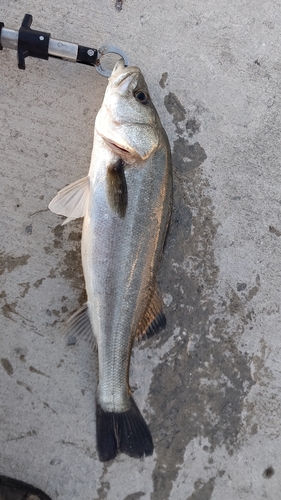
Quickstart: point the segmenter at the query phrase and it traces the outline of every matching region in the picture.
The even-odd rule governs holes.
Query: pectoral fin
[[[67,218],[63,223],[63,225],[75,218],[84,217],[86,211],[89,195],[90,187],[89,180],[88,176],[86,176],[60,190],[53,200],[50,203],[48,208],[53,212],[57,214],[66,216]]]
[[[124,163],[121,158],[118,161],[108,167],[106,177],[108,202],[110,207],[119,217],[124,218],[125,216],[127,205],[127,186],[126,179],[124,171]]]
[[[165,315],[163,311],[163,305],[162,300],[160,296],[159,290],[157,285],[155,284],[153,293],[152,298],[149,302],[146,310],[138,326],[136,333],[136,339],[140,340],[149,338],[158,333],[165,328],[166,324],[166,319]]]

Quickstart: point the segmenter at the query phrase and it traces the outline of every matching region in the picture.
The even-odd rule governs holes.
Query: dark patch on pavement
[[[212,292],[217,286],[218,269],[214,258],[213,241],[218,229],[213,217],[212,201],[207,195],[208,181],[203,178],[198,168],[207,156],[200,145],[196,146],[198,154],[193,167],[189,168],[184,159],[187,155],[189,143],[183,136],[174,142],[174,209],[170,231],[166,246],[160,279],[160,287],[164,294],[169,294],[174,298],[167,309],[168,326],[158,341],[157,347],[164,344],[175,328],[179,331],[173,346],[154,370],[150,389],[149,402],[152,409],[149,425],[152,432],[157,457],[153,474],[154,491],[151,496],[151,500],[169,500],[173,481],[177,478],[179,466],[183,463],[186,447],[192,440],[201,436],[208,438],[211,452],[217,446],[225,445],[231,455],[236,444],[236,438],[242,424],[241,416],[244,400],[253,384],[247,358],[239,352],[233,336],[229,336],[226,315],[217,313],[212,298]],[[189,499],[206,500],[210,498],[214,487],[214,477],[199,488]],[[172,100],[178,104],[170,107],[175,119],[184,120],[184,108],[177,99]]]
[[[27,235],[31,235],[33,230],[32,225],[29,225],[25,227],[25,231]]]
[[[17,380],[17,384],[22,387],[23,387],[29,392],[32,394],[32,390],[31,387],[24,383],[24,382]]]
[[[176,172],[186,174],[188,170],[192,170],[200,166],[206,160],[207,156],[204,150],[198,142],[191,144],[187,138],[185,138],[183,130],[179,128],[178,123],[186,119],[186,110],[179,100],[172,92],[165,96],[164,101],[165,106],[168,112],[173,115],[173,122],[176,126],[176,131],[179,137],[174,141],[174,145],[172,155],[173,167]],[[197,119],[190,116],[186,122],[186,131],[189,138],[200,131],[200,124]]]
[[[166,86],[166,82],[168,77],[168,73],[166,72],[165,71],[162,75],[161,80],[160,78],[159,85],[162,86],[160,87],[164,89]]]
[[[93,500],[106,500],[108,496],[107,494],[110,490],[110,484],[108,481],[100,480],[100,486],[97,490],[98,497],[95,499]],[[105,464],[105,471],[103,472],[107,471],[107,467]]]
[[[30,283],[26,282],[27,283],[20,283],[19,285],[22,289],[20,293],[20,295],[23,299],[25,296],[28,292],[30,287]]]
[[[267,479],[269,479],[274,475],[275,471],[273,467],[271,466],[267,468],[266,468],[263,474],[263,477]]]
[[[168,112],[173,115],[173,122],[178,125],[178,122],[183,121],[186,117],[186,113],[185,109],[178,99],[175,94],[170,92],[169,94],[165,96],[164,101],[165,106]]]
[[[75,245],[74,249],[69,250],[64,252],[64,263],[63,267],[60,272],[63,277],[71,281],[73,288],[81,290],[79,301],[77,308],[81,305],[87,300],[86,297],[85,284],[84,280],[82,267],[81,256],[80,242]]]
[[[16,308],[17,304],[17,300],[16,302],[9,303],[5,303],[1,308],[3,315],[9,319],[15,320],[14,319],[11,314],[17,314]]]
[[[34,373],[44,376],[48,378],[52,378],[51,377],[43,372],[42,373],[39,369],[38,371],[35,367],[32,366],[29,366],[29,372],[30,370],[33,374]]]
[[[186,130],[188,134],[189,137],[192,137],[194,134],[199,133],[200,129],[200,123],[194,118],[190,118],[192,119],[188,119],[185,126],[186,126]]]
[[[81,231],[77,232],[73,231],[69,234],[68,239],[71,241],[75,241],[79,242],[81,241],[82,233]]]
[[[65,227],[60,224],[56,226],[52,231],[55,237],[54,242],[54,248],[61,248],[62,246],[62,244],[63,238],[62,238]]]
[[[13,373],[13,368],[11,362],[6,358],[1,358],[1,362],[2,366],[8,375],[11,376]]]
[[[189,170],[192,170],[198,167],[204,162],[207,157],[205,152],[198,142],[191,144],[183,137],[179,137],[174,143],[174,147],[172,155],[173,164],[175,169],[181,173],[185,173]]]
[[[211,498],[214,488],[215,482],[215,478],[213,477],[211,478],[210,478],[208,482],[207,482],[202,485],[202,481],[196,481],[194,484],[195,491],[186,499],[189,500],[211,500]]]
[[[16,267],[26,265],[30,256],[29,254],[22,255],[18,257],[15,257],[10,255],[3,252],[1,252],[0,255],[0,275],[4,273],[7,269],[9,273],[13,271]]]
[[[115,9],[120,12],[122,10],[123,4],[123,0],[116,0],[115,3]]]
[[[247,284],[245,283],[238,283],[237,286],[237,291],[242,291],[246,289],[247,288]]]
[[[53,248],[60,248],[62,252],[63,260],[60,264],[59,262],[56,270],[52,269],[48,277],[55,278],[58,273],[64,278],[70,281],[73,288],[80,290],[80,296],[77,303],[77,309],[87,300],[81,260],[81,221],[77,221],[77,227],[75,227],[75,222],[72,222],[73,229],[70,233],[65,232],[65,226],[57,225],[52,231],[55,237],[53,243],[53,247],[50,246],[43,248],[47,254],[53,252]],[[60,311],[52,310],[51,314],[60,317]],[[67,247],[67,240],[71,243],[71,247],[69,250],[69,244]],[[39,286],[41,284],[40,279],[35,284]]]
[[[281,231],[275,228],[274,226],[270,225],[269,227],[269,231],[273,234],[274,234],[279,237],[281,236]]]
[[[42,282],[47,278],[40,278],[42,279],[38,279],[33,285],[35,288],[39,288],[40,285],[41,287]]]
[[[127,495],[124,499],[125,500],[141,500],[139,499],[145,495],[145,493],[143,492],[135,492],[135,493]]]

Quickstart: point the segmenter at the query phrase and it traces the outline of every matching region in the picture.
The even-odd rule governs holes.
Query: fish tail
[[[130,397],[130,408],[123,412],[108,412],[103,410],[98,402],[96,410],[96,424],[97,448],[100,461],[105,462],[114,459],[119,452],[125,453],[131,457],[136,458],[152,455],[153,451],[153,443],[151,434],[145,421],[132,397]]]

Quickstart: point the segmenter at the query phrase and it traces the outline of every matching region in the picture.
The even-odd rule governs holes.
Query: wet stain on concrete
[[[54,239],[54,243],[53,244],[54,248],[61,248],[62,246],[62,244],[63,238],[62,238],[65,227],[60,224],[56,226],[52,231],[55,237]]]
[[[168,77],[168,73],[166,72],[165,71],[162,75],[161,80],[160,78],[159,85],[162,86],[160,87],[164,89],[166,86],[166,82]]]
[[[115,8],[118,12],[122,12],[121,11],[123,7],[123,0],[116,0],[115,3]]]
[[[22,255],[18,257],[15,257],[10,255],[3,252],[1,252],[0,255],[0,275],[4,273],[6,269],[9,273],[11,272],[17,267],[26,265],[30,256],[29,254]]]
[[[179,467],[182,463],[187,445],[195,438],[203,436],[208,438],[210,445],[210,453],[218,446],[224,445],[231,456],[236,444],[236,438],[242,424],[241,416],[244,400],[253,383],[247,358],[239,352],[233,337],[228,335],[228,324],[225,315],[216,315],[216,311],[212,298],[212,291],[217,285],[218,270],[214,258],[213,242],[217,229],[213,216],[212,201],[207,195],[208,181],[203,178],[199,167],[207,156],[198,143],[197,149],[198,155],[191,169],[184,160],[187,155],[189,142],[181,132],[179,137],[174,143],[174,209],[170,231],[166,246],[160,279],[160,287],[164,295],[172,297],[166,312],[168,324],[156,346],[162,345],[176,332],[174,345],[163,357],[161,362],[154,370],[150,390],[149,401],[152,411],[149,424],[154,439],[156,460],[153,476],[154,491],[151,496],[151,500],[165,500],[169,498],[173,482],[177,476]],[[210,498],[214,487],[214,477],[209,482],[199,488],[190,498],[198,500]],[[175,119],[185,120],[184,107],[173,98],[178,105],[170,107]]]
[[[57,414],[57,412],[46,402],[42,400],[37,396],[38,397],[34,396],[34,395],[30,386],[26,384],[26,383],[19,380],[16,381],[18,385],[24,388],[31,394],[42,404],[44,408],[46,408],[50,410],[55,414]],[[32,404],[34,404],[33,402]]]
[[[100,486],[97,491],[98,497],[95,499],[93,500],[106,500],[108,496],[109,495],[107,495],[110,490],[110,483],[107,481],[100,480]],[[105,469],[107,469],[107,467],[105,464]]]
[[[194,491],[191,496],[188,497],[187,500],[211,500],[211,497],[214,489],[215,483],[215,477],[211,477],[213,478],[210,478],[208,482],[207,482],[202,485],[202,481],[196,481],[194,485],[195,490]]]
[[[62,269],[60,271],[61,276],[70,281],[73,288],[78,289],[80,293],[78,301],[77,308],[85,303],[87,299],[83,274],[81,258],[81,252],[80,241],[74,241],[74,248],[70,250],[64,252],[64,257]]]
[[[72,233],[71,231],[68,237],[69,241],[74,241],[79,242],[81,241],[82,233],[81,231],[79,232],[72,231]]]
[[[51,407],[50,406],[47,402],[43,401],[42,400],[43,406],[43,407],[49,409],[55,414],[57,414],[57,412]]]
[[[14,320],[14,319],[12,316],[12,314],[17,314],[16,308],[17,304],[17,300],[16,302],[8,303],[6,302],[1,308],[2,312],[5,317],[9,319]]]
[[[192,170],[198,167],[205,161],[207,157],[205,152],[198,142],[191,144],[183,137],[179,137],[174,143],[174,148],[172,156],[174,168],[181,173],[185,173],[189,170]]]
[[[27,433],[22,434],[19,436],[11,438],[7,440],[8,442],[11,441],[16,441],[28,438],[29,437],[36,436],[37,434],[36,430],[32,430],[34,429],[31,430],[26,432]],[[29,497],[28,496],[29,500],[32,500],[33,497]],[[14,498],[10,500],[19,500],[16,498]],[[0,498],[2,499],[1,495]],[[5,499],[7,498],[5,497],[4,497]],[[37,496],[36,499],[38,498]]]
[[[11,362],[6,358],[1,358],[1,362],[2,366],[6,372],[9,376],[13,375],[14,370],[13,369]]]
[[[247,288],[247,284],[245,283],[238,283],[236,287],[237,291],[239,292],[245,290]]]
[[[44,246],[43,248],[46,254],[49,255],[53,253],[53,249],[52,247],[48,245],[49,246]]]
[[[176,125],[180,122],[184,120],[186,117],[186,111],[185,109],[175,94],[170,92],[170,93],[165,96],[164,101],[165,106],[168,112],[172,115],[173,115],[173,121]]]
[[[28,292],[30,287],[30,283],[26,282],[28,283],[20,283],[19,285],[21,288],[20,295],[23,299],[25,296]]]
[[[267,479],[269,479],[274,475],[275,471],[273,467],[271,466],[267,468],[266,468],[263,474],[263,477]]]
[[[42,371],[36,369],[35,367],[31,366],[29,366],[29,371],[33,373],[34,373],[47,377],[47,378],[51,378],[51,377],[43,372],[40,372]]]
[[[38,279],[34,284],[33,282],[33,286],[37,289],[40,287],[43,282],[43,280],[47,279],[45,278],[40,278],[42,279]]]
[[[33,230],[32,225],[29,225],[25,227],[25,232],[27,235],[31,235]]]
[[[56,278],[59,273],[64,278],[70,281],[73,288],[80,291],[80,295],[77,304],[77,309],[87,300],[86,295],[81,258],[81,236],[82,230],[81,225],[81,221],[71,222],[73,229],[71,232],[65,231],[65,226],[57,225],[52,231],[54,235],[53,246],[49,245],[44,248],[45,253],[50,254],[54,253],[54,249],[62,249],[62,260],[58,264],[57,269],[51,269],[48,278]],[[48,311],[48,314],[59,317],[61,312],[57,310]],[[40,286],[44,278],[38,281],[33,285],[37,287]],[[67,312],[67,307],[65,307],[63,312]],[[78,227],[74,227],[76,223]],[[64,296],[61,300],[65,300]],[[70,242],[70,247],[68,243],[68,242]]]
[[[32,394],[32,391],[31,387],[24,383],[24,382],[17,380],[17,384],[20,386],[25,388],[28,392]]]
[[[281,235],[281,231],[275,228],[274,226],[270,225],[269,228],[269,232],[276,235],[276,236],[280,237]]]
[[[145,496],[145,493],[143,492],[135,492],[135,493],[127,495],[124,499],[125,500],[140,500],[141,498],[141,497]]]
[[[185,125],[187,133],[188,133],[188,137],[193,137],[193,135],[200,132],[200,124],[195,118],[191,118],[189,119],[188,119]]]

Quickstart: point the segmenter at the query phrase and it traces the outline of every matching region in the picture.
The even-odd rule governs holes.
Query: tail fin
[[[129,397],[131,406],[126,412],[105,412],[97,402],[96,417],[97,449],[100,461],[105,462],[114,459],[118,452],[122,452],[134,458],[140,458],[144,456],[152,455],[153,451],[153,443],[150,431],[133,398]]]

